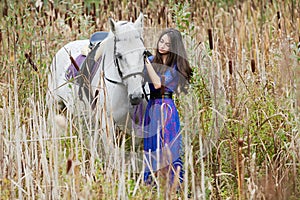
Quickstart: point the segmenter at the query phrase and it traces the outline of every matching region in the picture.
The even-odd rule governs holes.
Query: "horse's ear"
[[[144,17],[143,13],[140,13],[139,17],[137,19],[134,23],[134,25],[137,29],[142,31],[143,27],[143,23]]]
[[[109,18],[110,27],[112,32],[115,33],[116,33],[117,25],[115,21],[111,18]]]

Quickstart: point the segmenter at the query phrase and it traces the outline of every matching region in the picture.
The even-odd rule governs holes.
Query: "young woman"
[[[182,137],[180,133],[180,124],[178,112],[172,97],[174,93],[186,92],[188,83],[189,83],[192,75],[192,70],[187,59],[186,51],[183,42],[181,34],[178,30],[171,28],[165,30],[160,36],[157,45],[155,55],[148,58],[146,58],[146,64],[145,80],[149,82],[150,98],[147,105],[145,113],[144,132],[144,141],[145,163],[146,167],[144,175],[144,181],[149,184],[153,183],[153,175],[158,175],[171,184],[182,182],[184,173],[183,169],[182,154]]]

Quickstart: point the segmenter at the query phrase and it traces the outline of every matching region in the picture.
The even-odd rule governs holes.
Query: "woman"
[[[148,102],[145,113],[144,132],[144,141],[145,161],[146,167],[144,175],[144,181],[149,184],[153,182],[153,175],[160,171],[159,176],[163,176],[164,180],[166,180],[172,185],[182,181],[183,177],[182,148],[181,150],[182,138],[180,131],[180,124],[178,112],[172,97],[173,93],[186,92],[187,86],[190,81],[192,74],[192,70],[187,60],[187,56],[181,34],[178,30],[171,28],[165,30],[160,36],[157,44],[155,56],[151,56],[145,60],[146,67],[145,80],[149,82],[150,95],[150,99]]]

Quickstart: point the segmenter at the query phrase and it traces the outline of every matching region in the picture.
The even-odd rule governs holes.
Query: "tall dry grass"
[[[141,0],[123,1],[105,0],[99,3],[91,1],[81,2],[56,2],[48,1],[43,3],[11,1],[4,0],[0,7],[0,89],[1,95],[0,108],[0,194],[2,199],[145,199],[177,198],[212,199],[297,199],[300,193],[299,178],[300,143],[299,134],[299,93],[298,89],[300,5],[300,1],[189,1],[155,1]],[[135,20],[141,10],[145,15],[145,44],[151,49],[155,44],[156,36],[163,27],[175,26],[183,32],[194,71],[193,83],[188,95],[176,98],[181,117],[185,151],[185,181],[179,194],[168,194],[160,181],[157,189],[146,186],[142,183],[142,173],[135,173],[129,168],[124,167],[126,162],[125,155],[119,154],[113,157],[120,162],[109,161],[95,150],[97,139],[93,133],[99,129],[90,125],[91,117],[77,118],[70,114],[58,115],[56,107],[48,108],[45,103],[45,94],[47,90],[47,74],[52,57],[61,46],[72,40],[86,38],[95,31],[108,29],[106,21],[110,15],[117,20]],[[121,143],[120,148],[127,148],[126,144]]]

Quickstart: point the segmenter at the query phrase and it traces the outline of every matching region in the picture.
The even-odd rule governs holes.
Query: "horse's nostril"
[[[135,95],[131,94],[129,95],[130,101],[130,103],[133,105],[138,105],[141,101],[143,98],[143,94],[141,94]]]

